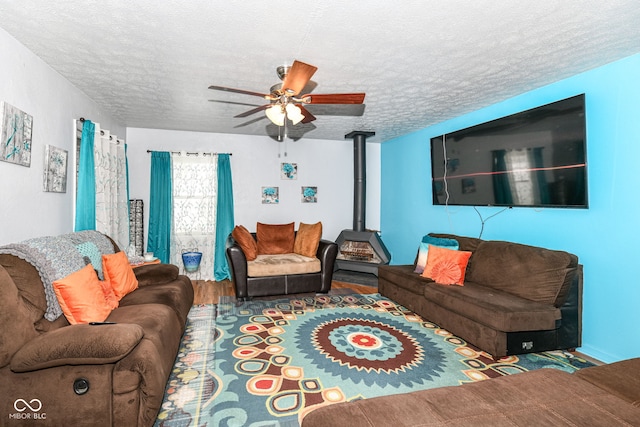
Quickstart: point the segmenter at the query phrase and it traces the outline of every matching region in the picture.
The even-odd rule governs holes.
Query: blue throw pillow
[[[428,254],[428,246],[430,245],[437,246],[453,250],[459,250],[459,243],[455,239],[441,238],[433,237],[426,234],[422,239],[419,249],[418,254],[415,271],[413,272],[421,274],[423,272],[426,265]]]
[[[88,263],[92,264],[100,280],[103,280],[102,263],[102,255],[99,248],[92,242],[85,242],[80,244],[76,245],[78,251]]]

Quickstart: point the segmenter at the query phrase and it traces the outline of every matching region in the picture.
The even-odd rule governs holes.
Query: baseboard
[[[587,355],[578,351],[571,351],[570,353],[577,357],[584,359],[596,365],[605,365],[606,363]]]

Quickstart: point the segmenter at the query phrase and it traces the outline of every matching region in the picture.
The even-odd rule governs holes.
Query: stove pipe
[[[353,231],[365,231],[366,203],[366,138],[375,135],[375,132],[367,131],[354,131],[344,136],[345,138],[354,139],[354,146],[354,199],[353,226]]]

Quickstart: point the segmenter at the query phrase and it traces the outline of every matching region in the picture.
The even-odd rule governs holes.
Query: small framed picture
[[[31,159],[32,132],[33,120],[32,116],[5,102],[2,103],[0,122],[0,160],[3,161],[17,164],[23,166],[30,167]]]
[[[298,169],[297,163],[281,163],[281,179],[286,180],[295,180],[297,179],[297,175]]]
[[[317,186],[302,186],[301,189],[302,203],[317,203]]]
[[[262,187],[262,204],[279,204],[279,187],[269,186],[267,187]]]
[[[45,148],[44,163],[43,190],[46,192],[66,193],[67,173],[67,163],[68,153],[67,151],[50,145],[46,145]]]

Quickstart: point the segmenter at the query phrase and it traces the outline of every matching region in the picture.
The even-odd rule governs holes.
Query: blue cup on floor
[[[184,268],[186,272],[196,272],[199,268],[202,256],[202,252],[192,251],[182,252],[182,257]]]

